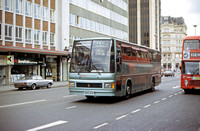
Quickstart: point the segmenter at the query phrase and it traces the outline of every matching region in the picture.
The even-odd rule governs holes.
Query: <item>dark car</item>
[[[39,88],[45,86],[48,88],[52,88],[51,87],[53,83],[53,80],[48,80],[44,79],[40,76],[34,75],[30,75],[32,76],[27,76],[23,77],[17,81],[14,82],[15,89],[16,88],[18,88],[20,90],[24,88],[29,88],[35,90],[33,89]]]

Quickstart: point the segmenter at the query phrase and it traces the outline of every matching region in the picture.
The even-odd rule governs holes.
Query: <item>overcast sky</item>
[[[195,33],[195,27],[194,29],[193,25],[197,25],[196,30],[196,34],[199,35],[200,35],[200,0],[161,0],[161,15],[164,16],[181,17],[183,17],[185,21],[187,28],[187,34],[190,35],[194,35]]]

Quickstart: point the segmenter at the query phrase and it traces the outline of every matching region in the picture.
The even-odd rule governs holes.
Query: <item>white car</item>
[[[53,80],[48,80],[44,79],[40,76],[34,75],[30,75],[32,76],[27,76],[23,77],[17,81],[14,82],[15,89],[16,88],[18,88],[20,90],[24,88],[30,88],[34,90],[34,89],[39,88],[45,86],[48,88],[52,88],[51,87],[53,83]]]

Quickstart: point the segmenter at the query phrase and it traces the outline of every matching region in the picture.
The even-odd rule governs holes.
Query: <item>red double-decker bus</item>
[[[192,90],[200,89],[200,70],[199,72],[200,64],[200,36],[188,36],[183,39],[182,56],[182,61],[181,66],[182,64],[181,73],[181,87],[185,92],[186,93],[190,92]]]

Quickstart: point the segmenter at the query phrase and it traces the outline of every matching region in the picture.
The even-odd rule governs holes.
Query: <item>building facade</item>
[[[17,79],[22,76],[27,75],[40,75],[44,78],[48,79],[52,79],[55,81],[60,81],[67,80],[67,59],[68,51],[66,51],[66,47],[69,45],[68,40],[69,32],[68,25],[68,21],[61,17],[61,12],[65,11],[68,7],[63,8],[62,4],[66,1],[54,0],[1,0],[0,3],[0,85],[10,84]],[[9,63],[8,58],[10,58],[10,62]],[[67,28],[67,31],[63,31]]]
[[[129,0],[129,41],[135,43],[149,47],[155,49],[160,50],[161,46],[160,47],[161,39],[160,23],[161,13],[161,1],[159,0]]]
[[[182,51],[182,46],[183,38],[187,36],[187,27],[182,17],[175,17],[167,16],[163,16],[161,20],[162,24],[161,26],[162,32],[162,61],[161,59],[162,68],[165,70],[171,70],[173,71],[179,69],[181,63]]]
[[[79,0],[81,1],[75,0],[69,0],[70,11],[69,18],[69,23],[70,27],[69,30],[70,34],[69,39],[70,46],[72,46],[73,40],[77,38],[81,38],[102,37],[111,37],[121,39],[127,41],[128,41],[128,0]]]

